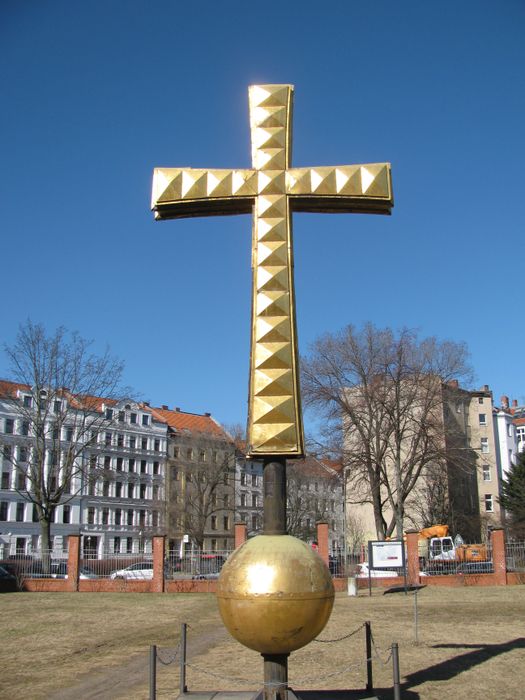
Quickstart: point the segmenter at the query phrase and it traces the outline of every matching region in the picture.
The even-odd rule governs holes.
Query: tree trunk
[[[51,572],[51,551],[52,547],[51,532],[51,518],[41,511],[40,516],[41,544],[42,568],[42,573],[48,576]]]

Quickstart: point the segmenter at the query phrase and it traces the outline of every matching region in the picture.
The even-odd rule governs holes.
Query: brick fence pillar
[[[409,584],[416,585],[420,583],[420,572],[419,559],[418,544],[419,534],[417,530],[407,530],[405,534],[406,536],[406,550],[405,557],[406,555],[407,578]]]
[[[322,521],[317,523],[317,532],[318,552],[319,554],[325,562],[328,567],[329,563],[329,530],[328,523]]]
[[[492,549],[493,564],[495,580],[496,585],[507,585],[505,543],[504,529],[500,528],[494,528],[491,535]]]
[[[243,522],[236,522],[234,525],[234,546],[236,550],[240,546],[246,541],[247,537],[247,525]]]
[[[152,537],[153,547],[153,578],[150,590],[151,592],[160,593],[164,592],[164,566],[165,544],[165,536],[161,536],[157,535]]]
[[[79,585],[80,552],[80,535],[69,535],[68,540],[68,560],[67,573],[66,590],[72,592],[78,591]]]

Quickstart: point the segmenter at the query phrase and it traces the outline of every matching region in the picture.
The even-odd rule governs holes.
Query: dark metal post
[[[287,530],[286,525],[286,458],[266,457],[263,464],[263,485],[264,501],[263,505],[264,511],[264,535],[279,535],[286,534]]]
[[[394,700],[401,700],[400,677],[399,661],[399,657],[398,644],[393,642],[392,647],[393,676]]]
[[[366,620],[365,625],[366,653],[367,680],[366,685],[366,690],[371,692],[373,689],[373,681],[372,658],[371,628],[371,622]]]
[[[417,592],[417,588],[415,588],[414,595],[414,615],[415,637],[415,642],[418,643],[418,605]]]
[[[187,623],[182,623],[181,626],[180,653],[180,693],[183,694],[187,692],[186,679],[186,647],[187,627]]]
[[[156,700],[156,645],[150,645],[150,658],[149,656],[150,664],[150,668],[149,681],[150,689],[149,700]]]
[[[264,700],[287,700],[288,672],[288,654],[283,654],[267,655],[263,654],[264,662]]]

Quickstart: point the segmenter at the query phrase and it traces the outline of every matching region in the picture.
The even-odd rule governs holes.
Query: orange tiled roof
[[[295,460],[293,463],[294,468],[309,476],[317,476],[321,478],[333,478],[338,475],[338,471],[333,465],[328,463],[330,460],[321,460],[315,457],[307,456],[306,458],[299,460]]]
[[[153,417],[166,423],[172,428],[179,431],[186,430],[193,432],[207,433],[225,438],[229,438],[225,431],[211,416],[184,412],[161,408],[151,408]]]

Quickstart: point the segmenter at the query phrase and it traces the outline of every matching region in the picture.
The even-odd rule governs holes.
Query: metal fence
[[[525,573],[525,541],[520,542],[506,542],[505,550],[507,571]]]

